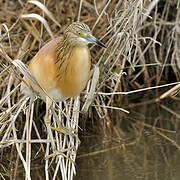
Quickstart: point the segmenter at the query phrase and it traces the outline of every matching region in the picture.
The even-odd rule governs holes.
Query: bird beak
[[[89,42],[94,43],[100,46],[101,47],[106,48],[106,46],[99,40],[92,35],[90,34],[87,35],[83,37],[89,41]]]

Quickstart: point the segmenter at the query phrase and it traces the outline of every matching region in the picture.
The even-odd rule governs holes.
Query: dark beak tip
[[[101,47],[106,48],[107,48],[102,42],[92,35],[90,34],[86,36],[85,39],[87,39],[89,42],[94,43]]]
[[[102,42],[98,40],[97,42],[96,40],[97,45],[101,46],[99,47],[107,48]]]
[[[107,47],[103,44],[100,46],[106,49]]]
[[[105,45],[102,47],[106,49],[107,48]]]

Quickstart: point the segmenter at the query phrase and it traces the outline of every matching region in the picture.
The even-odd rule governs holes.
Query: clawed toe
[[[72,128],[68,128],[60,126],[61,127],[54,128],[56,127],[51,127],[51,129],[58,132],[59,133],[60,133],[74,137],[78,140],[79,144],[80,142],[80,141],[78,137],[77,132]]]
[[[74,149],[76,147],[72,147],[68,148],[60,150],[53,150],[53,153],[50,154],[45,157],[45,160],[50,160],[48,159],[52,158],[50,165],[52,163],[57,156],[62,156],[67,159],[72,163],[74,163],[74,161],[73,161],[65,154],[66,152]]]

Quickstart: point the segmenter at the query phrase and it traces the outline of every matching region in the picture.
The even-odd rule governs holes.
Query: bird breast
[[[63,72],[64,72],[60,78],[57,85],[57,88],[60,89],[61,94],[65,97],[74,97],[80,94],[80,93],[85,87],[89,78],[91,61],[91,58],[89,50],[87,46],[76,46],[71,50],[71,54],[66,63],[64,63],[64,64],[65,67],[61,66],[62,70],[64,68]]]

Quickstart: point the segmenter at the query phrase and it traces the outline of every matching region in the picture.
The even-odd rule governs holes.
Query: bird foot
[[[80,142],[80,141],[78,137],[78,135],[75,129],[71,128],[69,128],[60,126],[56,128],[55,127],[51,127],[51,129],[58,132],[59,133],[63,133],[63,134],[71,136],[76,138],[79,144]]]
[[[68,148],[60,150],[53,150],[53,153],[50,154],[45,157],[45,160],[49,160],[51,157],[52,159],[50,163],[50,166],[54,160],[57,156],[62,156],[67,159],[72,163],[74,163],[74,161],[73,161],[64,153],[71,150],[75,148],[73,147],[69,147],[71,148]]]

